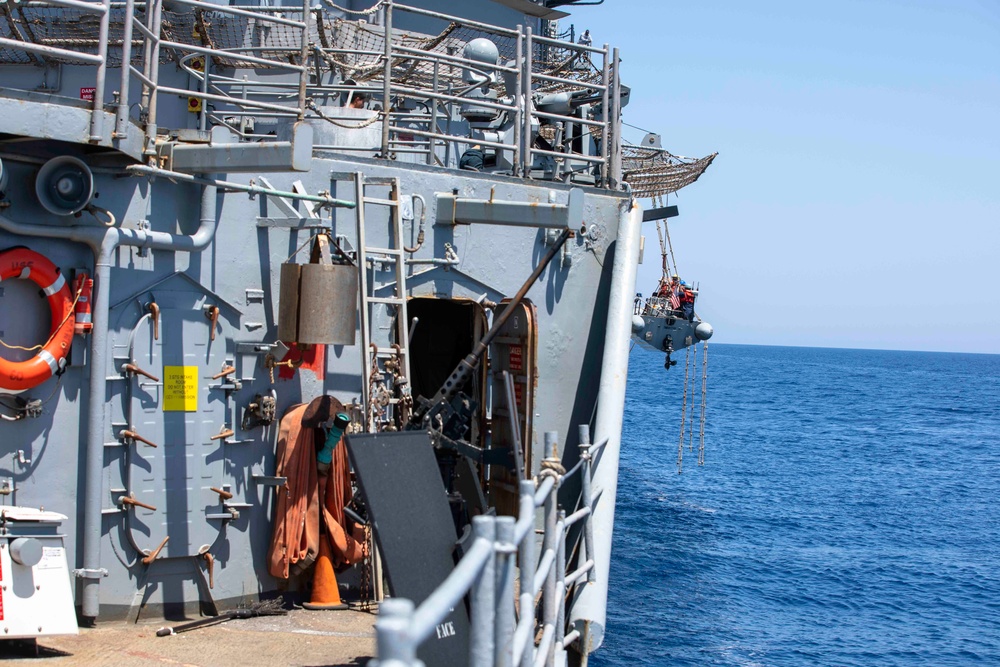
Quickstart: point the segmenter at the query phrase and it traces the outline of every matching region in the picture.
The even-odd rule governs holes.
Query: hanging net
[[[622,144],[622,167],[623,179],[631,188],[633,196],[640,198],[653,198],[672,193],[696,181],[712,163],[718,153],[697,159],[676,156],[661,148],[652,148],[630,144]]]
[[[198,9],[185,12],[162,11],[161,38],[170,41],[222,50],[242,51],[282,63],[300,64],[301,29],[211,10]],[[366,21],[337,18],[314,9],[308,42],[325,50],[323,59],[346,79],[371,83],[383,78],[384,28]],[[70,8],[35,6],[0,2],[0,37],[92,54],[97,52],[100,16]],[[603,67],[600,54],[584,54],[572,48],[533,42],[532,71],[568,80],[558,82],[540,81],[535,84],[535,92],[553,92],[576,89],[574,82],[600,84]],[[500,30],[496,32],[452,22],[436,35],[394,29],[392,36],[393,45],[439,54],[461,56],[466,44],[476,38],[487,38],[498,47],[501,66],[516,61],[516,38]],[[431,86],[435,64],[397,51],[392,64],[392,83],[427,89]],[[110,11],[108,66],[120,67],[126,10],[117,6]],[[69,56],[37,56],[12,48],[0,47],[0,63],[29,63],[47,60],[83,64]],[[439,86],[463,87],[461,65],[438,64]],[[241,60],[236,52],[232,57],[213,58],[217,67],[271,69],[266,65]],[[133,30],[131,63],[140,68],[144,59],[142,34]],[[177,60],[177,54],[171,49],[161,48],[160,63]],[[513,95],[520,91],[507,90],[502,76],[495,87],[500,94]],[[301,21],[302,11],[289,10],[282,13],[285,18]],[[135,16],[144,22],[143,11],[137,10]]]
[[[343,78],[363,82],[380,81],[385,73],[381,58],[385,47],[385,28],[362,21],[335,19],[328,33],[320,35],[322,46],[339,52],[325,54],[326,62],[337,68]],[[451,22],[437,36],[394,30],[392,37],[393,45],[437,54],[461,56],[466,44],[477,38],[487,38],[497,46],[500,66],[513,64],[516,57],[516,38],[507,34]],[[599,62],[576,50],[535,42],[532,51],[532,72],[567,79],[561,82],[539,81],[533,89],[537,92],[553,92],[576,89],[575,82],[600,84],[602,73]],[[431,88],[435,66],[433,62],[415,59],[399,52],[392,62],[392,82],[425,89]],[[439,86],[463,87],[462,66],[439,63],[437,67]],[[501,76],[496,88],[501,94],[514,95],[520,91],[506,89],[504,80]]]

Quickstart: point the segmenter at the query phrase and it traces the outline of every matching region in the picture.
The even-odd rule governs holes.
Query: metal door
[[[152,320],[146,317],[134,331],[132,352],[135,363],[160,377],[158,383],[138,375],[130,380],[129,416],[131,429],[158,446],[154,447],[138,442],[129,456],[128,487],[137,500],[156,508],[152,510],[136,506],[129,522],[132,540],[137,549],[152,551],[169,537],[161,557],[196,556],[204,545],[212,545],[224,522],[209,515],[219,511],[219,495],[209,489],[225,476],[224,438],[211,439],[232,425],[232,414],[224,379],[212,379],[226,364],[225,320],[219,319],[212,337],[212,322],[201,308],[164,308],[160,310],[158,339],[154,337]]]
[[[492,343],[490,349],[490,364],[493,376],[492,407],[492,447],[512,449],[516,440],[511,431],[506,389],[503,378],[503,371],[510,373],[514,382],[514,393],[518,422],[520,426],[521,459],[526,469],[525,476],[530,477],[532,473],[532,422],[536,368],[536,313],[534,305],[525,300],[515,306],[515,310]],[[516,515],[519,501],[517,472],[501,466],[492,466],[490,473],[490,501],[500,515]],[[500,315],[508,305],[502,301],[496,309],[495,317]]]

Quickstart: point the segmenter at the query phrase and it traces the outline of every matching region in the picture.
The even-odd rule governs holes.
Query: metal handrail
[[[39,4],[43,6],[52,5],[76,9],[85,12],[99,14],[107,13],[110,9],[105,3],[99,4],[92,2],[85,2],[81,0],[39,0]]]
[[[401,667],[415,667],[417,648],[468,594],[470,601],[470,642],[468,664],[472,667],[495,665],[548,667],[565,662],[562,653],[581,635],[575,630],[566,633],[563,601],[567,591],[586,581],[593,581],[594,561],[590,518],[593,501],[590,488],[591,452],[589,426],[580,426],[580,464],[565,472],[558,472],[558,459],[548,459],[537,479],[520,481],[519,518],[483,515],[473,518],[473,544],[448,578],[417,608],[408,600],[395,598],[382,602],[376,626],[378,663]],[[578,568],[566,574],[566,528],[581,521],[585,523],[585,559]],[[557,505],[557,493],[564,480],[578,473],[582,476],[581,508],[568,517]],[[538,508],[544,508],[543,555],[536,565],[534,527]],[[514,568],[520,569],[520,619],[514,619]],[[541,592],[541,637],[537,645],[533,641],[536,632],[537,596]],[[556,446],[555,433],[546,433],[546,448]]]
[[[121,80],[114,100],[116,116],[111,139],[124,140],[130,130],[130,83],[134,77],[143,89],[138,109],[146,140],[145,155],[152,157],[158,132],[158,101],[160,93],[214,102],[218,113],[245,114],[254,110],[306,118],[311,95],[337,94],[350,88],[309,82],[312,71],[321,71],[321,62],[331,54],[350,53],[365,55],[373,72],[381,70],[381,82],[363,88],[382,102],[380,155],[389,159],[396,152],[425,153],[428,165],[440,163],[442,146],[446,165],[470,143],[506,152],[514,175],[532,178],[532,170],[546,164],[546,176],[569,181],[581,173],[592,174],[596,185],[615,188],[621,183],[620,92],[617,49],[577,44],[534,33],[530,25],[504,28],[387,0],[382,0],[384,49],[360,52],[337,48],[323,48],[310,42],[311,26],[325,14],[304,0],[301,7],[281,9],[216,5],[203,0],[174,0],[186,8],[240,17],[301,31],[301,36],[273,46],[226,48],[169,40],[162,34],[164,0],[103,0],[95,3],[84,0],[32,0],[31,5],[64,7],[101,15],[97,54],[17,39],[0,38],[0,46],[48,57],[69,59],[98,66],[89,139],[94,142],[108,141],[103,129],[105,77],[108,63],[108,29],[112,6],[126,8],[121,45]],[[455,54],[419,49],[393,40],[392,16],[394,11],[434,18],[514,41],[513,59],[489,65]],[[460,135],[438,123],[457,105],[469,103],[507,116],[511,138],[491,141],[462,130]],[[568,115],[533,109],[536,90],[551,90],[551,86],[590,91],[592,101],[603,110],[597,117]],[[212,58],[243,62],[297,75],[295,81],[249,81],[212,73]],[[586,80],[533,70],[538,48],[566,52],[568,64],[581,57],[596,77]],[[454,75],[443,76],[457,67],[472,72],[474,78],[483,79],[504,73],[515,88],[504,100],[469,96],[481,83],[455,84]],[[160,85],[160,53],[165,48],[179,54],[182,67],[193,77],[191,90]],[[426,129],[413,130],[391,112],[393,102],[402,99],[419,101],[429,110]],[[539,120],[565,127],[555,150],[535,146],[532,128]],[[420,64],[429,83],[410,86],[391,78],[401,63]],[[204,72],[187,66],[195,54],[206,58]],[[143,48],[143,64],[137,68],[131,65],[134,48]],[[203,130],[209,123],[208,104],[203,104],[199,121]],[[415,144],[400,140],[398,134],[413,134],[425,140]],[[574,138],[586,141],[582,150],[574,148]],[[267,54],[288,53],[289,59]],[[602,62],[597,64],[593,54],[600,54]]]

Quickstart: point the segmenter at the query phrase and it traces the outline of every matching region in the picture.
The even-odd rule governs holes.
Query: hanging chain
[[[384,376],[378,366],[378,347],[372,342],[371,347],[371,372],[369,377],[368,394],[368,410],[366,427],[369,433],[377,432],[378,418],[382,415],[384,408],[388,403],[388,392],[385,387]]]
[[[362,546],[361,577],[360,588],[360,610],[370,613],[372,606],[371,581],[371,573],[372,533],[370,525],[364,526],[365,536]]]
[[[690,412],[688,418],[688,452],[693,452],[694,420],[696,405],[695,397],[696,395],[697,374],[698,362],[697,360],[698,352],[696,345],[691,345],[692,359],[692,367],[690,391]]]
[[[682,416],[678,449],[677,463],[678,473],[682,473],[683,459],[683,447],[684,441],[687,409],[687,395],[688,379],[690,368],[690,348],[686,348],[685,373],[683,388],[682,407]]]
[[[706,415],[707,382],[708,360],[708,341],[703,342],[703,363],[702,386],[702,392],[700,418],[700,432],[699,436],[698,465],[703,467],[704,463],[705,443],[704,438]]]

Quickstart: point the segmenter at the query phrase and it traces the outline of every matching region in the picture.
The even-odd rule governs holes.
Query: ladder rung
[[[403,253],[403,251],[399,249],[394,249],[375,247],[366,247],[364,250],[366,255],[369,254],[383,254],[395,256],[401,256]]]
[[[380,198],[376,198],[365,196],[363,200],[365,204],[372,204],[390,206],[394,207],[398,205],[398,201],[394,200]]]
[[[382,186],[395,184],[396,178],[394,177],[365,177],[365,185],[382,185]]]
[[[375,297],[365,297],[365,301],[369,303],[374,303],[390,305],[401,305],[405,303],[404,299],[393,297]]]
[[[399,355],[404,355],[407,353],[407,349],[404,346],[397,351],[395,348],[378,348],[377,355],[381,357],[393,357]]]

